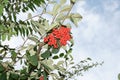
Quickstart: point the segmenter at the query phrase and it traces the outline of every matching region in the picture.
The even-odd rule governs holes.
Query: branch
[[[44,43],[40,43],[38,46],[37,55],[39,61],[40,59],[39,55],[41,51],[41,50],[44,45]]]
[[[27,21],[36,17],[41,16],[45,13],[44,12],[46,9],[49,3],[50,2],[48,2],[42,12],[42,13],[36,15],[28,19],[27,19],[23,21]]]

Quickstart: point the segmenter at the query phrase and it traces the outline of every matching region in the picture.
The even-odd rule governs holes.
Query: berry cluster
[[[44,38],[44,42],[51,46],[55,47],[53,48],[58,48],[58,44],[60,44],[60,46],[65,46],[67,44],[67,40],[68,42],[71,38],[70,32],[70,28],[68,28],[64,26],[60,26],[59,28],[54,28],[50,34]]]

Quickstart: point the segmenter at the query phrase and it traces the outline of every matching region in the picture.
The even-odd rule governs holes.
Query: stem
[[[73,3],[71,6],[71,8],[66,15],[66,17],[64,17],[62,22],[61,22],[62,24],[70,13],[74,5]]]
[[[39,55],[41,51],[42,47],[44,44],[45,43],[40,43],[37,51],[37,55],[39,62],[40,60],[40,59]]]

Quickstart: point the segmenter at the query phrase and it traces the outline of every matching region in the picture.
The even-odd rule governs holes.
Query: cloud
[[[83,19],[80,24],[80,27],[78,28],[72,28],[74,29],[73,32],[75,43],[74,49],[73,50],[73,54],[76,60],[77,60],[82,57],[84,58],[90,56],[93,60],[94,61],[98,61],[98,62],[103,60],[105,62],[102,67],[96,68],[95,68],[91,70],[87,73],[85,73],[83,77],[79,77],[78,80],[117,80],[117,75],[120,71],[120,65],[117,61],[119,60],[120,52],[119,48],[120,46],[120,29],[119,25],[120,25],[119,21],[120,17],[119,16],[120,14],[119,7],[120,9],[119,0],[111,0],[109,3],[109,0],[105,1],[101,4],[101,7],[96,8],[97,5],[90,5],[86,2],[83,3],[85,4],[79,7],[76,7],[76,9],[75,11],[79,12],[83,15]],[[99,11],[100,8],[104,9],[103,10],[103,12],[97,13],[95,12]],[[85,7],[89,5],[92,7],[87,8]],[[79,4],[81,3],[77,3]],[[78,6],[80,5],[76,5]],[[110,9],[111,8],[113,9]]]

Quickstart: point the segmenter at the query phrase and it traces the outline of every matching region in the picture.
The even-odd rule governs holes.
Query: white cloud
[[[79,77],[78,80],[117,80],[117,76],[120,71],[120,64],[118,64],[118,62],[120,59],[120,49],[119,51],[120,43],[120,29],[119,25],[120,25],[119,21],[120,17],[119,18],[120,12],[119,10],[117,10],[120,6],[119,7],[119,2],[115,1],[117,2],[112,1],[110,1],[115,3],[113,3],[108,4],[109,0],[104,2],[103,7],[108,9],[104,9],[103,15],[102,13],[96,13],[95,9],[91,7],[91,9],[86,9],[85,6],[90,5],[85,3],[86,4],[82,5],[81,9],[78,7],[76,7],[76,11],[82,13],[83,16],[83,19],[81,23],[79,28],[72,28],[74,29],[73,32],[75,40],[75,44],[73,52],[73,54],[76,60],[77,60],[82,57],[85,57],[83,58],[90,56],[95,61],[102,61],[102,59],[105,63],[101,67],[90,70],[90,72],[85,73],[83,77]],[[104,5],[107,4],[107,6]],[[111,10],[109,9],[112,8]],[[82,9],[82,12],[81,11]]]

